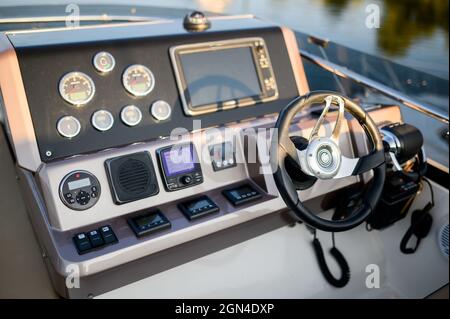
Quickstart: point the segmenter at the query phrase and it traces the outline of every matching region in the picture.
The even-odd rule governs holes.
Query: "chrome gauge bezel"
[[[96,91],[95,84],[91,77],[84,73],[79,71],[74,71],[66,74],[62,77],[59,83],[59,91],[60,95],[66,102],[70,104],[78,107],[83,106],[87,104],[94,98]],[[82,102],[77,102],[70,99],[68,95],[64,92],[64,87],[66,83],[67,80],[72,77],[81,77],[88,82],[91,87],[91,93],[89,97],[85,100]]]
[[[123,123],[130,127],[133,127],[137,125],[142,121],[142,116],[143,118],[142,112],[137,106],[133,105],[128,105],[124,107],[123,107],[120,114],[121,119]],[[132,108],[137,110],[139,115],[139,120],[134,123],[129,122],[124,115],[126,111],[128,108]]]
[[[150,107],[150,112],[154,119],[158,121],[164,121],[170,118],[172,113],[172,108],[170,105],[170,104],[163,100],[157,100],[159,101],[155,101]],[[166,107],[167,107],[168,112],[167,113],[165,116],[162,116],[156,112],[157,103],[158,104],[162,104]]]
[[[57,130],[60,135],[66,138],[68,138],[70,139],[75,137],[80,133],[81,129],[81,124],[79,120],[75,117],[73,116],[68,115],[61,117],[57,122]],[[68,119],[68,118],[72,119],[77,125],[77,130],[75,133],[71,134],[66,134],[61,128],[61,123],[64,119]]]
[[[155,78],[151,70],[145,66],[143,65],[137,64],[133,64],[125,69],[122,76],[122,82],[123,86],[127,92],[136,97],[143,97],[147,95],[154,89],[155,83]],[[149,88],[144,92],[138,92],[133,89],[129,84],[127,80],[129,74],[135,69],[139,69],[145,72],[149,77],[151,81],[151,84]]]
[[[92,115],[91,120],[91,122],[92,126],[99,131],[103,132],[108,130],[111,129],[114,124],[114,116],[108,111],[103,109],[95,111]],[[104,128],[98,125],[95,120],[97,115],[100,113],[101,112],[102,112],[106,114],[110,119],[111,121],[110,125]]]
[[[95,56],[94,55],[92,64],[93,62],[94,67],[98,72],[102,74],[106,74],[110,72],[114,69],[116,63],[115,60],[114,56],[110,53],[106,51],[103,51],[96,53]],[[102,69],[102,67],[99,63],[98,58],[102,57],[100,56],[106,56],[109,58],[110,58],[112,64],[111,65],[108,69]]]

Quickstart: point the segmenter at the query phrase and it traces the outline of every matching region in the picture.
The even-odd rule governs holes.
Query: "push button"
[[[117,239],[114,233],[111,228],[112,227],[107,226],[103,226],[98,230],[100,233],[102,237],[105,244],[109,244],[117,242]]]
[[[76,199],[77,203],[78,203],[83,206],[88,204],[90,200],[90,194],[84,191],[81,191],[77,194]]]
[[[64,195],[64,196],[66,200],[69,204],[73,204],[75,203],[75,199],[74,199],[72,194],[71,193],[67,193],[65,194]]]
[[[73,238],[74,243],[79,254],[81,254],[91,249],[92,247],[91,243],[85,233],[80,233],[76,235]]]
[[[88,236],[92,246],[93,248],[101,246],[104,244],[104,241],[102,237],[98,231],[97,230],[93,230],[88,233]]]

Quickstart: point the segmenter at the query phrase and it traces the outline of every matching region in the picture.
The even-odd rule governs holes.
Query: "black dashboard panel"
[[[213,21],[211,30],[199,33],[189,33],[182,28],[181,21],[159,24],[136,24],[75,30],[66,30],[29,33],[18,33],[9,37],[16,50],[41,158],[45,162],[67,157],[154,139],[170,135],[171,130],[178,127],[191,129],[193,124],[192,118],[184,114],[170,58],[170,48],[177,45],[252,37],[262,37],[267,45],[279,91],[279,98],[271,102],[198,116],[203,127],[215,126],[277,112],[298,94],[296,83],[285,42],[280,28],[255,19],[241,19],[239,20],[221,20]],[[86,106],[78,108],[69,104],[62,99],[58,91],[58,87],[61,77],[71,71],[80,71],[92,78],[96,87],[96,95]],[[155,78],[155,87],[149,95],[141,98],[132,97],[124,89],[121,82],[123,71],[132,64],[142,64],[151,69]],[[80,134],[71,139],[63,138],[57,131],[56,126],[57,120],[66,115],[73,116],[80,120],[81,128]],[[100,51],[110,52],[115,58],[116,64],[113,71],[105,75],[98,74],[92,64],[92,58]],[[113,127],[105,132],[98,131],[91,124],[91,114],[100,109],[108,110],[116,118]],[[123,106],[135,104],[142,112],[142,121],[137,126],[129,127],[120,121],[120,112]],[[163,121],[157,121],[150,115],[150,107],[156,100],[164,100],[172,106],[172,113],[170,119]]]

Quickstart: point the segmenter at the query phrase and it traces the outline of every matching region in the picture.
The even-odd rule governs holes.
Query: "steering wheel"
[[[281,196],[287,205],[292,211],[295,218],[314,228],[325,231],[336,232],[348,230],[357,226],[367,219],[374,209],[380,197],[384,185],[386,170],[385,155],[381,136],[377,126],[364,109],[348,98],[333,92],[318,91],[309,93],[294,100],[281,111],[275,126],[275,132],[278,132],[278,138],[272,138],[270,157],[275,182]],[[349,216],[340,220],[329,220],[321,218],[309,210],[300,200],[297,192],[298,188],[291,177],[293,169],[287,170],[286,165],[288,161],[294,164],[294,168],[297,172],[307,176],[314,181],[318,179],[336,179],[354,176],[373,170],[373,177],[363,197],[361,206]],[[343,155],[339,146],[340,132],[345,110],[349,112],[361,125],[373,148],[368,155],[357,158],[349,158]],[[298,112],[312,105],[324,103],[325,106],[310,135],[309,139],[304,139],[298,146],[289,135],[289,128],[293,119]],[[336,121],[331,136],[319,136],[319,130],[332,106],[336,105],[338,109]]]

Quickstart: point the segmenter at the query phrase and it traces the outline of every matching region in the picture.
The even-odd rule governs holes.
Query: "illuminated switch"
[[[73,238],[74,243],[79,254],[85,253],[86,252],[92,248],[92,246],[88,238],[85,233],[80,233],[76,235]]]

